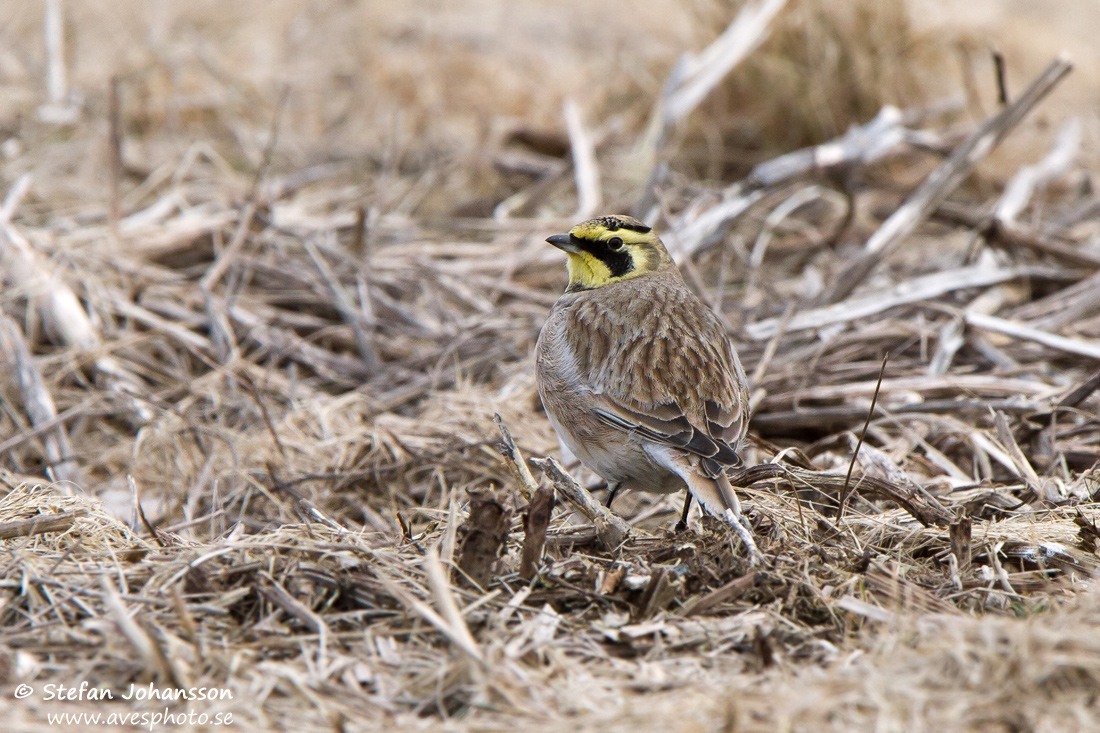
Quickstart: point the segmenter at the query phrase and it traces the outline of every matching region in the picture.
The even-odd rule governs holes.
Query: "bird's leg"
[[[613,484],[608,483],[609,492],[605,501],[605,505],[609,510],[622,485],[621,481]]]
[[[690,491],[687,491],[681,517],[678,523],[675,525],[674,530],[677,533],[683,532],[686,529],[689,512],[693,497]]]

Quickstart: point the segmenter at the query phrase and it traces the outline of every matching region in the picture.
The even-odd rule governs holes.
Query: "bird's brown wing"
[[[745,376],[721,323],[683,284],[676,272],[646,278],[652,282],[601,287],[599,296],[580,299],[571,307],[564,334],[576,359],[578,377],[595,394],[597,416],[605,423],[638,436],[699,455],[710,473],[718,472],[721,465],[739,465],[738,447],[747,426],[748,409]]]

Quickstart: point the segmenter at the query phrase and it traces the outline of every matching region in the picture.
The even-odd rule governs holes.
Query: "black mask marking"
[[[583,239],[571,235],[572,242],[605,263],[608,267],[612,277],[616,278],[624,276],[635,269],[633,259],[627,248],[623,247],[617,251],[613,251],[606,241],[595,241]]]

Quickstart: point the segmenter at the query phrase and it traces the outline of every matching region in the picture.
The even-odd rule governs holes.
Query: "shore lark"
[[[568,254],[569,285],[553,308],[540,333],[535,351],[537,388],[550,420],[565,447],[610,485],[609,500],[620,488],[665,493],[688,489],[681,526],[693,496],[708,513],[725,519],[741,538],[754,560],[760,556],[724,469],[742,464],[739,453],[748,423],[747,378],[719,319],[691,292],[658,236],[644,222],[617,214],[589,220],[546,240]]]

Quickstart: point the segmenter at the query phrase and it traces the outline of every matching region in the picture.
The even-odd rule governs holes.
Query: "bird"
[[[748,380],[720,319],[691,291],[658,235],[644,222],[626,215],[605,215],[577,224],[567,233],[550,236],[546,241],[567,254],[568,286],[555,304],[541,329],[535,346],[535,377],[539,397],[564,449],[609,484],[608,506],[620,489],[670,493],[687,488],[684,510],[677,530],[683,530],[693,496],[708,513],[723,519],[739,535],[754,563],[760,555],[725,469],[742,465],[741,453],[749,420]]]

